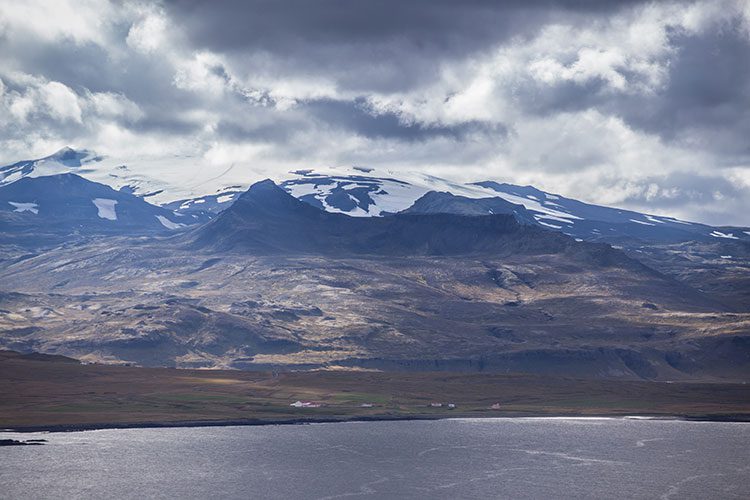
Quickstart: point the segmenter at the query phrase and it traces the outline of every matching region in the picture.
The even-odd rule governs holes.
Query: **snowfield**
[[[9,204],[15,207],[14,212],[30,212],[34,214],[38,214],[38,204],[34,203],[30,203],[14,202],[9,202]]]
[[[103,219],[113,220],[113,221],[117,220],[117,214],[116,216],[115,206],[118,202],[116,200],[100,198],[96,198],[92,200],[98,211],[98,216]]]
[[[171,221],[165,217],[160,215],[155,216],[162,225],[168,229],[175,230],[173,229],[178,229],[183,227],[186,225],[179,223],[175,223]]]
[[[716,238],[733,239],[740,239],[732,233],[725,233],[718,231],[712,231],[709,235]]]

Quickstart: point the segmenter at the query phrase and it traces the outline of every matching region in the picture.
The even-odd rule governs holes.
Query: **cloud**
[[[109,154],[195,157],[195,163],[222,170],[235,163],[252,178],[258,170],[271,175],[293,168],[335,164],[355,164],[414,169],[467,181],[488,178],[537,186],[581,199],[655,212],[662,210],[685,218],[747,225],[750,206],[750,63],[750,6],[743,0],[668,2],[550,0],[510,2],[430,0],[377,2],[230,0],[219,5],[194,0],[45,2],[32,0],[0,4],[0,161],[43,155],[64,144],[75,144]]]
[[[149,54],[154,52],[162,46],[166,40],[166,20],[161,13],[150,13],[131,25],[126,38],[127,45],[138,51]]]
[[[82,112],[77,95],[68,87],[60,82],[48,81],[28,75],[21,74],[8,81],[14,87],[8,87],[7,83],[2,84],[3,107],[8,114],[17,121],[25,123],[38,118],[62,122],[71,121],[78,123],[82,122]]]
[[[664,176],[652,176],[633,182],[629,182],[621,186],[624,196],[622,203],[634,207],[650,207],[652,211],[663,211],[669,213],[688,213],[701,212],[703,221],[717,225],[740,224],[742,220],[741,212],[747,209],[747,200],[750,195],[750,186],[741,184],[720,176],[703,174],[696,172],[674,172]],[[736,214],[740,217],[727,217],[728,212]]]
[[[114,119],[119,118],[123,118],[130,122],[135,122],[142,118],[144,114],[137,104],[131,101],[126,97],[121,94],[110,92],[104,92],[92,93],[88,92],[86,99],[93,108],[94,113],[99,116]]]
[[[54,43],[63,39],[71,40],[77,44],[93,43],[101,45],[107,45],[106,34],[111,27],[110,22],[118,16],[116,8],[110,1],[87,0],[57,0],[53,2],[30,1],[26,2],[4,2],[0,4],[0,23],[4,37],[12,41],[21,40],[32,42]]]

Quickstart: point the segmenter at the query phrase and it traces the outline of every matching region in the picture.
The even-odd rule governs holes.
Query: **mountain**
[[[436,177],[415,173],[402,173],[398,175],[391,172],[379,172],[370,168],[353,167],[335,169],[299,170],[290,172],[291,178],[282,180],[279,185],[297,198],[323,210],[357,217],[380,216],[396,213],[408,208],[421,196],[432,191],[441,191],[472,198],[481,198],[494,196],[491,190],[478,186],[457,183]]]
[[[352,255],[383,255],[390,256],[411,255],[490,255],[494,257],[521,253],[526,255],[565,254],[574,259],[583,259],[594,265],[618,264],[623,266],[644,267],[605,244],[580,243],[562,234],[519,223],[513,213],[470,216],[455,214],[421,214],[401,213],[387,217],[351,217],[318,209],[293,197],[269,179],[252,185],[230,208],[220,213],[215,219],[186,235],[194,247],[224,251],[241,251],[256,254],[311,254],[341,256]]]
[[[674,243],[688,241],[736,240],[750,242],[750,228],[715,227],[676,219],[590,204],[539,190],[530,186],[519,186],[488,181],[465,184],[458,184],[431,176],[411,174],[398,178],[380,174],[371,169],[359,169],[355,168],[341,175],[308,170],[293,172],[296,177],[282,182],[281,186],[299,199],[324,210],[356,216],[379,216],[403,211],[407,213],[455,213],[459,214],[502,213],[514,212],[520,222],[533,224],[556,230],[582,240],[607,242],[616,244],[653,243]],[[432,193],[443,193],[437,197]]]
[[[511,371],[584,377],[710,380],[725,378],[748,380],[750,362],[750,247],[743,228],[719,228],[587,204],[530,188],[496,183],[462,184],[419,174],[380,172],[364,168],[296,171],[278,183],[263,180],[243,192],[238,170],[184,169],[185,163],[135,166],[81,151],[64,150],[49,157],[3,167],[0,191],[0,348],[60,354],[87,361],[162,366],[252,369],[370,369]],[[179,232],[172,227],[195,222]]]
[[[714,227],[671,218],[588,204],[533,188],[489,181],[472,184],[458,184],[434,177],[411,173],[401,174],[396,178],[393,173],[355,168],[318,171],[307,170],[294,172],[294,177],[279,184],[286,190],[309,204],[333,213],[343,213],[361,217],[386,216],[395,213],[476,215],[494,213],[512,214],[520,223],[566,234],[580,241],[607,243],[622,249],[631,257],[670,277],[697,289],[709,291],[718,300],[737,310],[750,310],[750,228]]]
[[[192,219],[178,216],[169,210],[152,205],[141,198],[121,191],[116,191],[105,185],[89,181],[75,174],[68,173],[38,177],[25,177],[15,182],[0,187],[0,232],[5,240],[33,246],[56,241],[70,241],[72,236],[101,234],[116,235],[135,235],[165,233],[184,227]]]
[[[270,181],[257,183],[211,221],[168,238],[96,238],[0,262],[0,348],[60,354],[88,361],[161,366],[257,369],[365,368],[370,369],[507,371],[605,378],[691,379],[746,378],[750,364],[749,313],[734,311],[713,296],[654,270],[606,244],[581,242],[555,231],[518,222],[514,214],[463,215],[402,213],[386,217],[353,217],[324,211],[298,200]]]
[[[415,201],[413,205],[398,213],[403,214],[453,214],[469,216],[481,216],[501,214],[512,215],[515,220],[522,224],[531,225],[536,225],[537,222],[532,213],[520,204],[513,204],[500,197],[474,199],[443,192],[430,191]]]
[[[621,209],[589,204],[576,200],[544,192],[530,186],[519,186],[491,181],[477,182],[476,185],[490,189],[504,199],[524,204],[529,210],[541,213],[548,209],[552,209],[565,215],[556,214],[552,216],[536,215],[538,222],[576,237],[584,239],[613,242],[635,240],[658,243],[673,243],[685,241],[709,241],[719,239],[736,239],[750,242],[750,233],[747,229],[715,227],[697,223],[684,221],[670,217],[652,215]]]
[[[21,179],[69,173],[73,173],[92,181],[107,185],[115,189],[147,199],[152,204],[163,205],[178,202],[177,207],[195,205],[196,210],[209,196],[220,197],[228,192],[237,194],[247,186],[249,172],[225,167],[218,171],[214,170],[201,159],[188,156],[148,157],[134,152],[125,158],[101,155],[89,150],[65,147],[50,155],[36,159],[22,160],[6,166],[0,166],[0,186],[8,185]],[[190,216],[197,215],[200,220],[200,209]],[[219,203],[223,203],[227,200],[223,196]],[[172,206],[164,208],[177,210]]]
[[[385,217],[400,212],[408,213],[473,215],[488,214],[512,214],[520,223],[563,233],[583,241],[608,243],[623,249],[628,255],[665,274],[694,288],[709,291],[718,299],[738,310],[750,308],[750,266],[750,229],[739,227],[714,227],[671,218],[588,204],[530,187],[486,181],[470,184],[464,184],[418,173],[385,171],[362,167],[297,170],[279,178],[279,186],[306,203],[324,211],[360,217]],[[24,161],[0,168],[0,185],[10,185],[22,178],[61,173],[72,173],[162,206],[183,217],[171,221],[181,223],[204,223],[230,207],[242,194],[252,172],[233,165],[217,167],[187,156],[157,159],[137,157],[124,159],[108,158],[89,151],[65,148],[45,158]]]
[[[471,183],[460,183],[420,173],[404,171],[394,172],[361,167],[298,170],[279,176],[276,180],[288,193],[313,206],[332,213],[342,213],[356,217],[384,216],[409,209],[421,197],[431,192],[448,193],[462,198],[460,208],[453,202],[451,207],[443,200],[439,209],[447,213],[479,214],[488,202],[503,213],[512,206],[522,206],[526,210],[512,209],[520,222],[552,229],[586,241],[600,241],[632,248],[645,244],[672,244],[690,241],[750,242],[750,228],[711,226],[668,217],[590,204],[527,186],[500,183],[490,180]],[[205,222],[232,204],[242,193],[254,174],[233,165],[226,167],[212,167],[199,158],[179,157],[157,159],[134,156],[130,158],[111,158],[86,150],[77,150],[67,147],[47,157],[22,161],[0,168],[0,186],[8,185],[22,178],[72,173],[140,197],[198,222]],[[429,207],[423,202],[416,210],[436,212],[437,204]],[[476,207],[468,208],[474,202]]]
[[[88,163],[94,163],[100,160],[94,153],[86,150],[77,151],[69,147],[64,147],[51,155],[39,159],[31,160],[23,160],[6,166],[0,167],[0,186],[6,185],[27,177],[35,177],[51,175],[76,171],[80,173],[88,170],[84,167]]]
[[[187,215],[198,221],[204,222],[210,219],[223,210],[231,206],[244,191],[240,189],[240,186],[229,186],[221,190],[220,194],[212,194],[186,199],[182,199],[163,204],[164,208],[171,210],[182,215]]]

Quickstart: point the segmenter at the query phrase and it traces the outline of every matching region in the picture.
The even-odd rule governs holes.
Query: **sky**
[[[716,224],[750,225],[750,0],[720,0],[687,2],[585,1],[380,0],[259,0],[138,2],[97,0],[0,0],[0,164],[45,156],[68,144],[112,157],[179,158],[185,168],[221,170],[232,164],[246,172],[249,181],[294,169],[354,165],[419,171],[460,181],[494,180],[527,185],[587,201]]]

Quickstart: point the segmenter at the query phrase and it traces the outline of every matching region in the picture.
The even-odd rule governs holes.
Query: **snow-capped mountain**
[[[394,173],[389,171],[381,172],[362,167],[304,170],[291,172],[292,177],[281,182],[281,186],[295,197],[312,205],[330,212],[344,213],[351,216],[380,216],[399,212],[408,208],[419,198],[430,191],[443,191],[471,198],[485,198],[494,196],[493,191],[480,186],[457,183],[441,178],[413,172]]]
[[[90,181],[72,173],[36,177],[24,177],[15,182],[0,187],[0,228],[6,242],[11,241],[36,245],[67,239],[71,235],[91,235],[95,234],[130,235],[169,233],[189,225],[193,220],[191,216],[178,215],[162,207],[152,205],[140,197],[121,191],[116,191],[109,186]]]
[[[90,150],[77,150],[65,147],[51,155],[37,159],[20,161],[0,168],[0,186],[7,185],[27,177],[38,177],[68,173],[73,173],[91,181],[107,185],[118,191],[129,193],[147,199],[151,204],[162,205],[180,201],[179,205],[199,205],[201,199],[211,195],[221,196],[227,192],[239,193],[256,179],[252,178],[253,173],[225,167],[209,168],[199,159],[183,156],[161,158],[143,157],[136,154],[127,158],[119,158],[100,155]]]
[[[349,167],[299,170],[276,176],[273,180],[296,198],[323,210],[358,217],[384,216],[403,211],[429,213],[444,212],[476,215],[490,213],[514,213],[519,222],[537,225],[588,241],[624,242],[735,241],[750,241],[750,228],[714,227],[673,218],[590,204],[534,188],[486,180],[473,183],[460,183],[417,172],[379,170],[355,166]],[[92,181],[107,185],[118,191],[138,196],[166,209],[189,217],[192,222],[205,221],[231,206],[250,184],[258,180],[258,174],[230,166],[209,168],[193,158],[179,157],[155,160],[135,157],[127,160],[104,157],[90,151],[65,148],[47,157],[22,161],[0,168],[0,186],[12,184],[22,178],[74,173]],[[418,201],[427,193],[448,193],[452,198],[444,197]]]
[[[534,224],[589,241],[617,242],[626,239],[666,242],[697,240],[750,240],[750,228],[719,228],[672,218],[589,204],[540,190],[533,187],[485,181],[467,184],[462,184],[431,176],[417,173],[401,174],[383,173],[370,169],[354,167],[350,169],[326,170],[306,170],[291,172],[295,176],[280,183],[282,187],[299,199],[324,210],[355,216],[381,216],[403,211],[414,213],[455,213],[475,215],[498,213],[514,213],[520,222]],[[448,193],[441,201],[432,196],[428,200],[423,198],[427,193]],[[502,200],[505,207],[488,205],[491,200]]]

